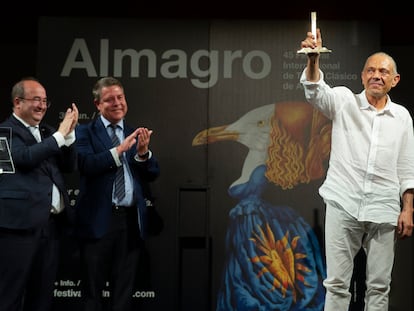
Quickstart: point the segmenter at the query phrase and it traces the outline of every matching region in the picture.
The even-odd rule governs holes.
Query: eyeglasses
[[[19,99],[24,100],[31,101],[35,103],[36,104],[41,104],[39,103],[45,104],[48,109],[51,105],[51,101],[45,98],[43,99],[39,97],[34,97],[30,99],[21,97],[18,97]]]

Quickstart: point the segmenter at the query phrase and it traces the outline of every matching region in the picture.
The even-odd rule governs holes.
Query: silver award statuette
[[[302,48],[296,52],[299,53],[304,54],[315,53],[319,54],[320,53],[326,53],[333,52],[325,47],[317,47],[313,49],[311,48]],[[316,12],[311,12],[311,31],[316,41]]]

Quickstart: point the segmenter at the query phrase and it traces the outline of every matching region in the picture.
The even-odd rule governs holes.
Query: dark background
[[[132,1],[122,0],[113,2],[109,5],[102,2],[95,3],[88,1],[74,1],[43,5],[39,2],[27,3],[16,2],[7,4],[9,11],[3,11],[0,21],[3,43],[36,44],[37,40],[37,21],[40,16],[66,16],[132,18],[217,19],[302,19],[310,17],[310,11],[316,11],[318,20],[362,20],[377,21],[381,23],[382,41],[383,45],[402,45],[410,43],[410,31],[412,27],[412,11],[407,4],[402,5],[402,1],[388,1],[388,6],[381,1],[367,2],[354,0],[342,1],[332,1],[328,3],[302,0],[296,1],[255,1],[247,0],[238,2],[234,1],[221,1],[217,0],[186,2],[176,2],[172,1],[165,3],[157,1]]]
[[[181,19],[244,19],[297,20],[310,19],[310,11],[317,11],[317,20],[358,20],[379,22],[381,30],[381,46],[406,46],[412,44],[412,11],[398,1],[388,1],[389,5],[385,6],[383,1],[368,2],[352,0],[348,1],[317,2],[307,1],[256,1],[247,0],[238,2],[213,0],[207,1],[179,2],[175,1],[163,2],[147,0],[143,1],[133,1],[121,0],[110,2],[71,1],[48,3],[37,2],[25,3],[21,2],[7,3],[7,10],[3,10],[0,19],[1,38],[0,45],[3,62],[0,79],[0,101],[4,104],[8,103],[9,109],[0,109],[0,120],[4,119],[10,112],[10,94],[11,88],[21,77],[30,75],[36,76],[37,41],[38,37],[38,21],[40,16],[62,16],[131,18],[144,19],[164,18]],[[51,41],[48,48],[53,49],[54,45]],[[298,38],[298,45],[302,38]]]
[[[317,4],[310,1],[250,1],[230,2],[214,0],[208,1],[180,2],[135,1],[118,0],[110,3],[76,2],[59,2],[47,5],[37,2],[27,4],[19,2],[7,5],[8,9],[3,11],[0,20],[1,34],[0,45],[3,60],[0,78],[0,100],[3,106],[0,110],[0,122],[11,113],[10,91],[14,83],[24,76],[37,76],[37,70],[36,66],[38,46],[38,21],[41,16],[63,17],[67,16],[128,18],[147,19],[169,18],[174,19],[239,19],[302,20],[310,20],[310,11],[316,11],[318,20],[350,20],[373,21],[380,23],[381,39],[380,45],[393,55],[395,50],[396,59],[402,78],[402,82],[397,89],[396,101],[408,102],[411,98],[412,91],[411,66],[412,58],[410,57],[414,46],[411,35],[413,20],[411,10],[403,6],[397,1],[390,1],[388,6],[384,6],[383,2],[343,1]],[[54,50],[54,42],[49,42],[47,48]],[[412,247],[412,240],[406,243],[406,247]],[[403,266],[397,265],[396,270],[404,270]],[[299,48],[301,38],[297,38]],[[409,109],[413,111],[411,103]],[[397,279],[396,284],[401,285]]]

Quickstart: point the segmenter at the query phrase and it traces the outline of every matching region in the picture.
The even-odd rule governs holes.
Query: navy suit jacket
[[[77,232],[79,237],[94,238],[100,238],[107,233],[111,222],[112,212],[112,193],[116,170],[116,164],[109,150],[113,147],[111,140],[103,123],[99,117],[88,124],[79,125],[76,129],[76,142],[78,154],[78,164],[80,175],[80,190],[75,207],[77,223]],[[158,177],[160,172],[158,162],[154,156],[140,163],[134,159],[136,152],[136,144],[129,149],[126,155],[127,160],[132,175],[134,200],[139,215],[141,227],[139,232],[144,240],[148,235],[147,224],[147,208],[142,193],[141,180],[145,180],[149,182],[153,181]],[[124,124],[124,132],[125,138],[135,130]]]
[[[46,224],[50,216],[51,207],[52,187],[53,183],[57,186],[63,196],[65,207],[64,211],[57,215],[58,219],[69,225],[74,219],[74,210],[70,205],[63,173],[73,172],[77,167],[75,143],[68,147],[64,146],[60,148],[52,135],[56,130],[50,126],[40,123],[39,128],[42,138],[42,142],[38,143],[28,128],[12,115],[7,120],[0,124],[0,127],[12,128],[12,137],[9,143],[15,167],[15,174],[0,173],[0,227],[12,229],[30,229],[42,227]]]

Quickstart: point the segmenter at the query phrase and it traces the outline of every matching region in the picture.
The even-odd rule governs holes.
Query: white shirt
[[[306,99],[328,117],[332,122],[331,149],[329,164],[326,178],[319,190],[320,195],[326,200],[334,201],[340,204],[347,212],[360,221],[368,221],[376,223],[389,223],[396,226],[400,210],[400,197],[407,189],[414,188],[414,140],[413,121],[407,109],[400,105],[393,103],[389,97],[385,107],[382,111],[378,111],[368,103],[364,90],[359,94],[355,94],[347,88],[342,86],[332,88],[325,83],[322,74],[319,82],[311,82],[306,80],[305,70],[303,71],[300,81],[304,87]]]

